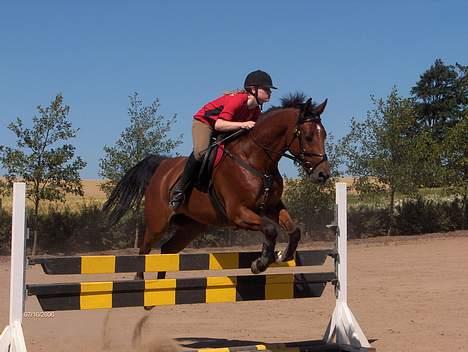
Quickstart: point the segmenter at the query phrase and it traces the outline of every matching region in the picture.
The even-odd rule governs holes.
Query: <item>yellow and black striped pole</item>
[[[152,280],[128,280],[101,282],[91,282],[48,284],[33,284],[27,285],[27,294],[37,296],[43,311],[68,310],[78,310],[143,306],[153,306],[204,303],[237,302],[242,301],[284,299],[314,297],[320,297],[328,282],[335,282],[336,276],[334,272],[325,272],[321,273],[283,274],[211,277]]]
[[[153,272],[164,271],[168,272],[177,271],[210,270],[241,269],[250,268],[251,263],[260,256],[260,252],[228,252],[222,253],[182,254],[160,254],[117,256],[89,256],[61,257],[29,258],[28,265],[41,264],[45,273],[54,275],[73,274],[101,274],[135,272]],[[332,248],[322,250],[313,250],[297,251],[294,260],[283,263],[275,263],[270,267],[286,267],[323,265],[328,256],[335,256],[336,251]]]

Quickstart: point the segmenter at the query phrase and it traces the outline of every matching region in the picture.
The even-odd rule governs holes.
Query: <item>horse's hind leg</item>
[[[201,224],[189,218],[184,215],[178,214],[173,219],[170,226],[170,231],[172,235],[168,241],[164,243],[161,247],[161,254],[174,254],[179,252],[182,250],[194,239],[203,231],[206,229],[206,225]],[[165,279],[166,272],[157,272],[157,279]],[[151,310],[154,306],[145,306],[144,309],[147,310]]]
[[[289,213],[284,206],[279,213],[278,221],[281,227],[285,230],[288,235],[289,240],[287,245],[284,251],[278,252],[277,257],[277,261],[280,262],[288,261],[293,259],[296,250],[301,237],[301,230],[297,225],[292,219]]]
[[[146,226],[144,237],[141,246],[140,245],[139,255],[145,255],[150,253],[152,248],[152,244],[162,236],[163,232],[163,231],[158,232],[152,231],[147,227]],[[144,272],[137,272],[135,276],[135,279],[143,280],[144,278]]]
[[[144,236],[139,252],[140,255],[145,255],[150,253],[152,248],[153,243],[160,239],[168,227],[169,223],[164,217],[157,217],[159,218],[152,219],[146,227]],[[144,272],[137,272],[134,279],[144,280]]]
[[[161,238],[167,227],[168,222],[165,223],[161,222],[158,231],[154,230],[147,226],[144,237],[143,242],[140,248],[139,254],[142,255],[149,254],[152,248],[152,244],[156,241]],[[135,276],[135,280],[144,280],[144,272],[137,272]],[[144,306],[144,310],[151,310],[154,306]]]
[[[174,254],[180,252],[202,232],[206,229],[206,225],[199,223],[192,219],[184,215],[178,214],[174,219],[171,225],[171,229],[173,234],[169,240],[162,245],[161,250],[161,254]],[[166,275],[166,272],[158,272],[157,277],[159,279],[164,279]]]

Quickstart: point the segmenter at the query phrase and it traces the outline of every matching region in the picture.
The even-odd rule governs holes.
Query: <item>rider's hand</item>
[[[241,126],[242,129],[246,129],[249,130],[255,126],[255,122],[253,121],[245,121],[247,122],[243,122]]]

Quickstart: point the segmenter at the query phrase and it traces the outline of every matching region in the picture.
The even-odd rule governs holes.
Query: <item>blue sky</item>
[[[79,132],[74,142],[78,153],[89,165],[81,172],[82,178],[98,178],[98,164],[103,155],[103,145],[113,145],[127,124],[128,96],[138,91],[147,106],[157,97],[161,104],[160,113],[168,118],[177,112],[178,121],[173,127],[173,136],[184,133],[184,144],[176,150],[183,155],[191,151],[191,118],[200,106],[227,90],[241,87],[246,73],[260,68],[270,73],[278,89],[270,102],[274,105],[282,95],[299,90],[319,101],[328,98],[329,103],[323,119],[328,132],[341,138],[348,130],[351,117],[363,118],[371,106],[369,95],[385,97],[395,84],[404,96],[423,73],[438,57],[448,64],[468,64],[468,1],[246,1],[199,1],[12,1],[3,3],[0,15],[0,144],[14,144],[15,139],[7,124],[19,116],[29,127],[37,105],[48,105],[59,91],[63,93],[65,103],[71,106],[70,119]],[[281,172],[293,176],[296,168],[287,160],[281,163]]]

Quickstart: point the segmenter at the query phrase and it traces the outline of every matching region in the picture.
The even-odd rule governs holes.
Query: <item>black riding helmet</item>
[[[269,74],[265,72],[260,70],[255,70],[257,71],[250,72],[246,77],[244,84],[244,88],[247,92],[255,97],[257,104],[262,111],[262,105],[258,99],[258,93],[257,89],[254,94],[250,88],[251,87],[261,88],[278,89],[273,86],[272,79]]]
[[[256,71],[251,72],[246,76],[244,84],[244,88],[246,89],[253,86],[256,87],[261,87],[273,89],[277,89],[277,88],[273,86],[272,78],[269,74],[265,72],[260,70],[256,70]]]

